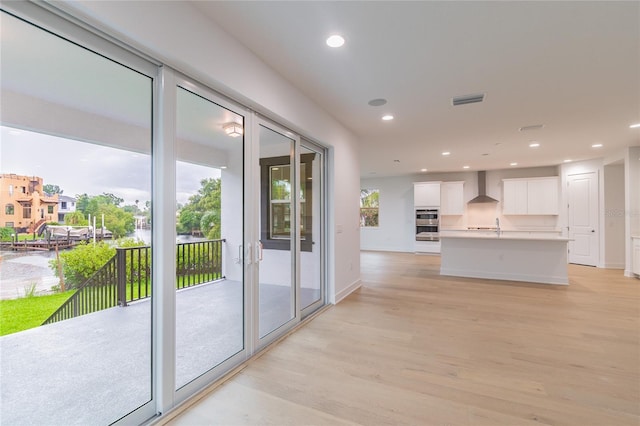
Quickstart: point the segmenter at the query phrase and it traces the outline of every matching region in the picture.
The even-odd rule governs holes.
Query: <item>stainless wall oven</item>
[[[439,241],[439,209],[417,209],[415,215],[416,241]]]

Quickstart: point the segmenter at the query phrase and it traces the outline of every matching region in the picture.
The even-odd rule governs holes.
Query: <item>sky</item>
[[[151,156],[89,143],[0,126],[0,173],[12,173],[20,175],[43,177],[44,183],[58,185],[63,191],[63,195],[74,197],[78,194],[98,195],[107,192],[124,199],[124,204],[134,204],[137,199],[142,207],[151,197]],[[220,177],[220,170],[190,163],[177,162],[176,196],[178,203],[185,204],[190,196],[196,193],[203,178]]]

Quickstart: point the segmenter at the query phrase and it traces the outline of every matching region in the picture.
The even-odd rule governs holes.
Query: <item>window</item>
[[[54,212],[54,207],[53,205],[49,205],[47,208],[48,215],[49,214],[53,214]]]
[[[9,196],[12,196],[14,191],[13,185],[11,183],[8,187]]]
[[[8,215],[14,215],[15,211],[14,205],[12,204],[6,204],[5,209],[5,214]]]
[[[361,189],[360,206],[360,227],[379,227],[379,190],[375,189]]]
[[[62,201],[61,203],[61,207],[60,208],[64,210],[68,209],[67,208],[67,203],[66,201]]]
[[[262,230],[261,241],[265,249],[290,249],[289,243],[291,228],[290,209],[291,195],[291,169],[289,156],[260,158],[262,191],[261,199],[262,205],[261,214]],[[312,225],[311,220],[312,204],[311,177],[312,171],[311,164],[315,157],[315,153],[300,155],[300,195],[301,215],[300,219],[301,251],[311,251],[312,239]]]
[[[14,222],[6,222],[5,225],[5,227],[9,228],[13,228],[14,226]]]
[[[31,217],[31,206],[24,206],[23,209],[23,218],[26,219],[30,219]]]

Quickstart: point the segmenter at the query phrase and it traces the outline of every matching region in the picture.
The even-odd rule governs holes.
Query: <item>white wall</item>
[[[65,2],[55,4],[71,14],[172,67],[233,98],[247,106],[330,148],[329,157],[329,232],[331,236],[329,243],[329,299],[334,300],[342,298],[359,285],[359,229],[358,218],[359,174],[358,141],[348,130],[310,100],[245,47],[187,3],[175,2],[97,2],[89,1]]]
[[[604,226],[603,230],[604,254],[604,268],[624,269],[625,263],[625,252],[626,248],[625,239],[625,193],[624,164],[604,165]]]
[[[360,249],[365,250],[379,250],[408,252],[413,251],[414,237],[415,233],[413,217],[414,213],[412,176],[406,176],[401,177],[361,179],[361,189],[379,189],[379,228],[361,228],[360,239]]]
[[[370,178],[363,178],[360,183],[362,189],[380,189],[379,228],[361,228],[360,246],[362,250],[371,250],[413,252],[415,240],[413,194],[413,182],[442,181],[464,181],[464,203],[476,197],[478,193],[477,172],[456,172],[452,173],[434,173],[409,176]],[[502,229],[533,229],[559,231],[559,221],[557,216],[502,216],[502,179],[515,178],[558,176],[558,167],[541,167],[539,168],[511,169],[487,171],[486,178],[487,195],[499,200],[498,204],[473,204],[465,206],[465,214],[461,216],[441,216],[441,230],[465,229],[469,226],[495,226],[495,219],[500,218]]]

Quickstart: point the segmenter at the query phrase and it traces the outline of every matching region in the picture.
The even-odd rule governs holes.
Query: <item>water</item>
[[[0,299],[14,299],[20,297],[24,297],[31,287],[35,285],[36,294],[48,294],[52,293],[51,287],[59,285],[59,280],[49,265],[49,261],[55,258],[55,251],[39,252],[24,252],[0,251]],[[137,229],[130,237],[141,240],[147,244],[151,244],[151,230]],[[176,238],[177,243],[192,242],[205,240],[205,238],[181,235]]]
[[[24,296],[33,284],[37,294],[46,294],[51,293],[51,287],[58,284],[58,279],[50,268],[48,263],[51,259],[55,259],[55,252],[22,252],[2,251],[0,254],[0,299],[12,299]]]

